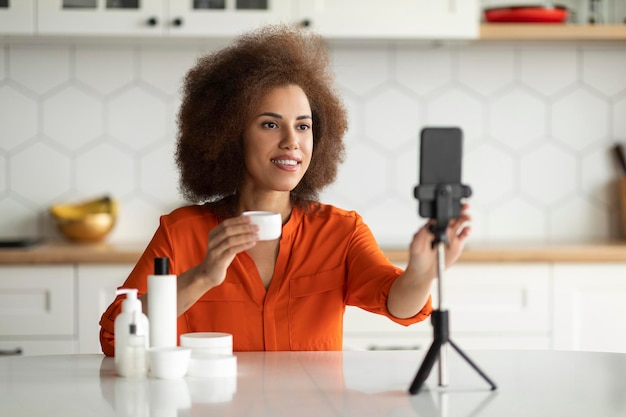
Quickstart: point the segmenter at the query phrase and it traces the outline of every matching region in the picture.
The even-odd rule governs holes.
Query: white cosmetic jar
[[[260,240],[272,240],[277,239],[281,236],[282,230],[282,218],[280,213],[265,211],[247,211],[242,214],[251,218],[251,223],[256,224],[259,228],[259,232],[258,230]]]
[[[177,347],[154,347],[147,350],[149,360],[150,376],[155,378],[168,379],[182,378],[187,374],[189,367],[189,363],[191,355],[191,349],[187,347],[175,346]]]
[[[232,355],[233,349],[233,334],[217,332],[193,332],[180,335],[180,342],[181,346],[191,348],[193,355],[200,354]]]

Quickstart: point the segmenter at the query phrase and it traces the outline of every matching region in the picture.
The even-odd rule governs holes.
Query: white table
[[[448,358],[449,386],[444,389],[437,387],[438,371],[436,365],[419,395],[411,396],[407,390],[422,362],[423,351],[384,351],[368,352],[346,351],[342,352],[261,352],[238,353],[238,372],[235,378],[162,380],[149,379],[131,380],[114,377],[112,358],[95,355],[80,355],[0,358],[0,417],[43,416],[83,417],[96,416],[219,416],[264,417],[381,416],[398,417],[451,416],[455,417],[514,416],[598,416],[603,417],[626,416],[626,354],[546,351],[468,351],[469,356],[499,385],[495,392],[452,350]]]

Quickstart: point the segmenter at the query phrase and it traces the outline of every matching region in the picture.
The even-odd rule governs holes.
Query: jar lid
[[[217,332],[194,332],[180,335],[180,340],[181,346],[196,348],[219,348],[228,347],[232,350],[233,339],[232,334]]]

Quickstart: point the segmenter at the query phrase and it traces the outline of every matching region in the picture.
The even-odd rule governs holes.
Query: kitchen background
[[[616,142],[626,142],[626,45],[622,42],[519,42],[486,41],[444,42],[334,42],[330,45],[338,87],[349,111],[350,129],[346,137],[348,152],[335,184],[323,192],[322,201],[360,212],[384,247],[404,247],[421,223],[412,191],[417,182],[419,131],[426,126],[460,126],[464,132],[463,182],[472,187],[471,210],[474,219],[471,243],[517,242],[549,243],[606,240],[620,237],[619,201],[616,182],[621,173],[609,149]],[[148,241],[158,223],[158,216],[186,203],[180,199],[173,157],[181,80],[198,56],[225,44],[217,41],[198,42],[145,40],[133,42],[110,39],[49,40],[42,38],[0,40],[0,238],[35,236],[61,240],[46,209],[54,203],[79,201],[108,194],[120,201],[119,220],[108,241]]]

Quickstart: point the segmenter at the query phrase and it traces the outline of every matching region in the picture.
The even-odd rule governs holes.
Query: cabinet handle
[[[176,18],[172,20],[172,25],[176,27],[179,27],[183,25],[183,19],[179,17]]]
[[[372,345],[368,346],[367,350],[373,351],[384,350],[421,350],[421,347],[418,345],[409,346],[391,345],[387,346],[379,345]]]
[[[19,355],[21,355],[23,351],[22,352],[22,348],[18,347],[17,348],[4,350],[0,350],[0,356]]]
[[[155,26],[158,24],[158,19],[155,17],[150,17],[146,22],[148,26],[154,27]]]

